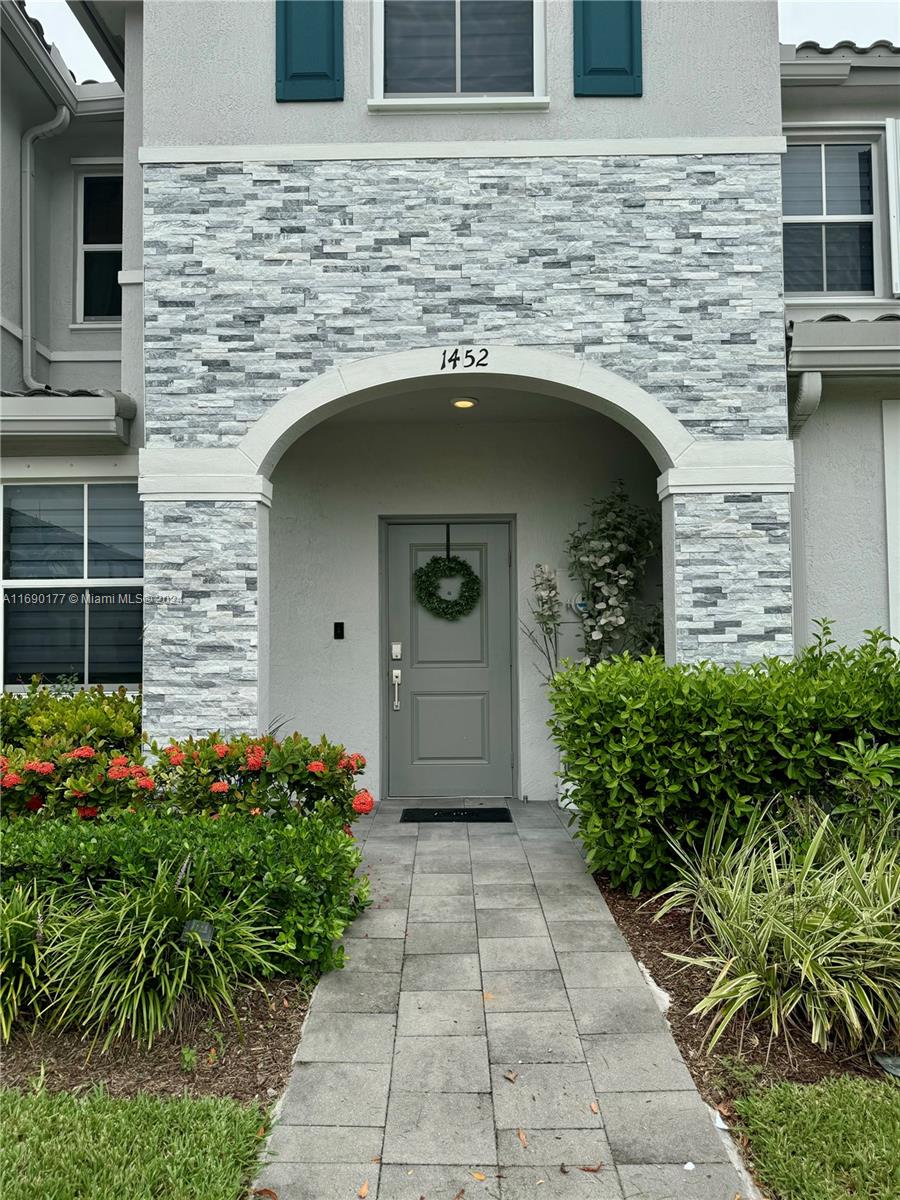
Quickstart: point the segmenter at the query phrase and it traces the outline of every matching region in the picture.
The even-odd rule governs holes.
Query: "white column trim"
[[[889,634],[900,639],[900,397],[882,400],[883,446],[885,485],[886,565],[887,565]]]

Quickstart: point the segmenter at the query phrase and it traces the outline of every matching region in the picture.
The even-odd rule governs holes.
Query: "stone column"
[[[667,632],[667,655],[670,660],[691,662],[705,659],[724,664],[753,661],[769,655],[788,656],[793,652],[791,549],[790,544],[790,488],[756,490],[743,486],[738,490],[667,489],[663,495],[665,600]]]

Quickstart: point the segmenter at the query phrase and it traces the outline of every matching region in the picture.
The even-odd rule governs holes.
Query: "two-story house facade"
[[[564,541],[591,501],[621,479],[634,501],[659,508],[663,541],[646,588],[661,599],[669,660],[749,661],[794,650],[817,616],[840,616],[845,637],[897,620],[890,463],[898,452],[896,322],[877,321],[884,345],[873,367],[864,339],[824,368],[814,350],[834,296],[876,319],[898,314],[890,268],[898,234],[891,213],[896,51],[851,55],[846,85],[867,95],[866,129],[850,143],[801,127],[838,89],[814,79],[828,55],[801,48],[779,60],[776,4],[589,0],[281,0],[223,3],[75,4],[108,60],[122,63],[121,379],[102,400],[112,423],[92,456],[42,439],[20,414],[18,453],[6,460],[8,593],[43,582],[15,543],[51,545],[52,576],[92,594],[128,556],[130,508],[97,488],[129,485],[142,504],[143,564],[128,582],[143,589],[141,652],[146,724],[152,734],[267,728],[273,721],[342,738],[365,750],[384,796],[549,796],[555,784],[544,690],[518,622],[527,615],[534,564],[557,566],[567,601]],[[134,645],[122,610],[85,603],[81,621],[31,608],[31,643],[56,639],[86,678],[117,682],[114,643]],[[478,605],[458,622],[438,619],[416,602],[414,571],[446,553],[464,559],[480,583]],[[880,503],[846,498],[839,444],[853,435],[858,391],[866,430],[856,454]],[[24,609],[8,607],[6,683],[30,674]],[[810,147],[818,145],[822,195],[846,212],[810,206]],[[864,520],[869,588],[859,589],[851,558]],[[31,402],[90,411],[87,397],[46,396]],[[843,540],[851,560],[830,568],[829,535]],[[795,494],[794,434],[802,440],[802,491]],[[78,498],[37,489],[83,485]],[[782,92],[798,107],[783,127]],[[27,406],[28,397],[6,397],[4,412]],[[60,560],[76,554],[81,545],[82,574]],[[809,266],[817,230],[821,270]],[[574,615],[563,650],[574,653]],[[878,72],[877,88],[855,83]]]

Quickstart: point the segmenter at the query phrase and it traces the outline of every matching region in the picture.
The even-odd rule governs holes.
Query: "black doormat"
[[[507,807],[453,808],[423,808],[408,808],[403,810],[400,819],[401,823],[448,822],[452,823],[469,822],[511,822],[511,815]]]

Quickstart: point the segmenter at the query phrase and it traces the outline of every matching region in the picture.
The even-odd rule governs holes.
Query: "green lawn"
[[[900,1087],[889,1081],[882,1082],[853,1077],[842,1077],[809,1086],[786,1083],[755,1090],[735,1102],[760,1180],[780,1200],[900,1200]]]
[[[260,1130],[267,1120],[260,1109],[217,1098],[161,1100],[145,1096],[115,1100],[97,1090],[84,1096],[3,1090],[0,1094],[0,1195],[64,1200],[239,1200],[250,1177],[261,1145]]]

